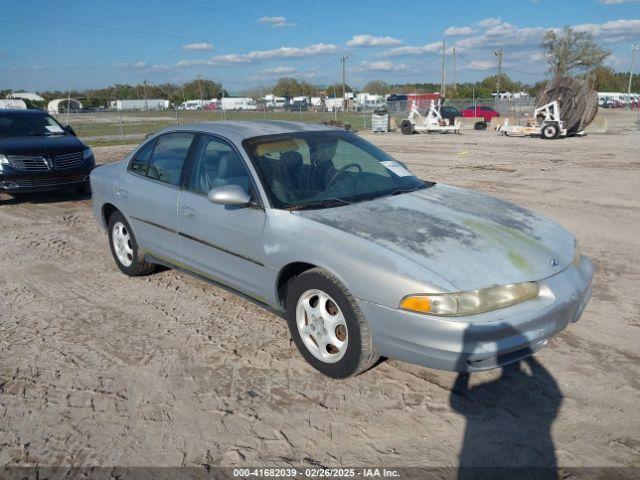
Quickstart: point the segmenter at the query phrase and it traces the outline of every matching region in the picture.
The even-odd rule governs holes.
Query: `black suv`
[[[70,126],[64,127],[44,111],[38,110],[16,110],[2,109],[0,113],[0,192],[13,193],[31,192],[71,187],[76,189],[79,194],[86,194],[90,193],[89,174],[95,166],[95,160],[91,149],[77,138]]]

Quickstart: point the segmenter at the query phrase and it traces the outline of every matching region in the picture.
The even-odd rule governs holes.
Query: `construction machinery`
[[[432,100],[426,116],[423,116],[419,111],[415,102],[413,102],[408,118],[403,120],[400,124],[400,129],[403,134],[408,135],[415,133],[460,133],[460,120],[455,120],[453,125],[450,124],[448,119],[443,119],[440,113],[440,109],[441,103],[436,100]]]
[[[553,101],[535,109],[533,119],[528,120],[526,126],[516,125],[509,125],[509,119],[505,119],[504,123],[498,125],[496,128],[499,133],[505,136],[538,136],[543,139],[553,139],[567,136],[567,130],[560,114],[560,107],[558,101]]]

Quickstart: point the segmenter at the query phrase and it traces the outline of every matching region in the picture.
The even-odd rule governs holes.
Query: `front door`
[[[217,137],[201,134],[193,150],[191,167],[178,201],[178,225],[181,259],[188,268],[259,299],[265,299],[272,289],[269,273],[264,264],[264,252],[262,237],[265,220],[265,211],[257,206],[238,207],[213,204],[206,197],[212,189],[227,185],[239,185],[255,198],[257,194],[243,159],[229,143]]]

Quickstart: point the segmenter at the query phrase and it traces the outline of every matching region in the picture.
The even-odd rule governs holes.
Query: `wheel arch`
[[[276,281],[276,299],[280,307],[284,309],[286,300],[287,286],[290,281],[306,271],[316,268],[323,268],[308,262],[295,261],[297,262],[292,262],[282,267],[278,273]]]
[[[113,213],[118,212],[122,213],[116,206],[110,203],[106,203],[102,206],[101,211],[101,218],[103,223],[106,229],[108,226],[109,218]]]

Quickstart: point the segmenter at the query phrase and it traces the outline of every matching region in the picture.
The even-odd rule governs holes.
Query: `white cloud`
[[[489,60],[472,60],[469,65],[468,68],[472,70],[486,71],[492,69],[497,68],[495,61]]]
[[[156,64],[151,64],[151,65],[144,61],[140,61],[132,63],[117,63],[116,67],[124,69],[133,70],[144,72],[164,72],[172,70],[171,66],[166,65]]]
[[[607,5],[619,4],[628,3],[636,3],[640,1],[640,0],[600,0],[599,3]]]
[[[487,28],[501,24],[503,22],[501,18],[490,17],[479,21],[476,24],[480,27]]]
[[[369,47],[390,46],[401,45],[402,41],[396,38],[389,36],[373,36],[368,34],[366,35],[355,35],[352,39],[347,42],[347,46],[360,47]]]
[[[258,18],[257,23],[268,25],[272,27],[280,27],[295,26],[295,23],[288,21],[285,17],[281,16],[265,16]]]
[[[420,46],[405,46],[393,48],[382,52],[379,55],[383,57],[393,57],[402,56],[419,55],[427,53],[432,53],[436,52],[441,51],[442,47],[442,42],[435,42]]]
[[[177,65],[181,67],[198,66],[224,66],[254,63],[258,61],[280,58],[293,59],[298,59],[328,54],[335,53],[341,50],[337,45],[329,44],[319,43],[305,47],[282,47],[270,50],[262,50],[254,51],[244,54],[227,54],[217,55],[208,59],[200,60],[181,60]]]
[[[372,62],[364,61],[359,64],[351,69],[352,72],[373,71],[385,72],[394,71],[398,71],[405,70],[409,68],[405,63],[396,64],[391,61],[376,61]]]
[[[578,31],[584,31],[592,34],[596,39],[606,43],[615,43],[634,40],[640,36],[640,20],[617,20],[599,24],[583,24],[572,27]]]
[[[459,27],[451,26],[445,30],[444,35],[447,36],[464,36],[473,35],[477,31],[472,28],[468,26]]]
[[[272,75],[293,74],[297,72],[296,68],[291,67],[281,66],[277,66],[279,67],[270,68],[262,70],[261,74],[266,75]]]
[[[213,45],[209,43],[203,42],[201,43],[194,43],[182,46],[182,50],[187,51],[210,51],[214,49]]]

